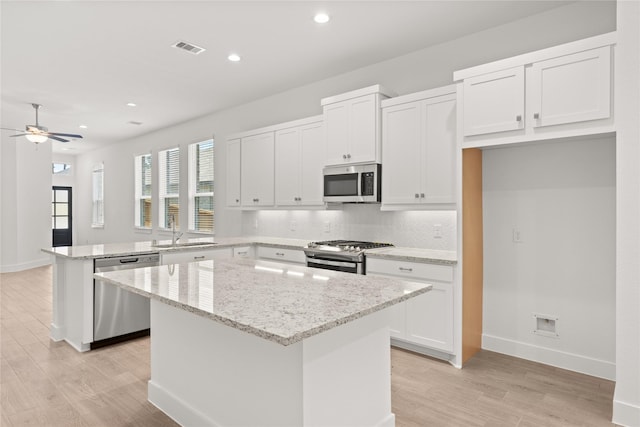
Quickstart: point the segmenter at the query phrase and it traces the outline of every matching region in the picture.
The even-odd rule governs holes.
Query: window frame
[[[205,140],[189,144],[188,149],[188,231],[191,233],[197,233],[211,235],[215,234],[215,141],[213,137]],[[202,144],[208,144],[211,143],[211,191],[198,191],[198,187],[197,182],[201,168],[199,168],[200,153],[199,148]],[[206,230],[198,229],[196,218],[196,199],[201,198],[207,198],[211,197],[211,230]]]
[[[92,171],[92,225],[91,223],[92,228],[104,228],[105,223],[104,182],[104,162],[102,162],[93,166]],[[98,179],[100,183],[98,188],[96,188],[96,179]]]
[[[154,168],[152,151],[134,156],[134,228],[138,230],[152,230],[153,226],[153,170]],[[142,187],[144,184],[142,178],[142,170],[143,166],[141,162],[144,157],[149,157],[149,185],[148,183],[149,189],[148,194],[145,195]],[[142,200],[149,200],[149,226],[144,225],[141,214],[142,208],[141,204]]]

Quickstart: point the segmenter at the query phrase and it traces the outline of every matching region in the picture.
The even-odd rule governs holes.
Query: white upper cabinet
[[[227,188],[227,206],[231,206],[235,207],[240,206],[241,201],[240,197],[241,185],[240,187],[241,177],[241,152],[240,139],[232,139],[227,142],[226,164]]]
[[[534,63],[531,68],[530,94],[531,98],[531,123],[533,127],[539,127],[607,118],[611,115],[611,48],[607,46]]]
[[[613,105],[612,54],[616,39],[616,33],[610,33],[455,72],[454,80],[458,81],[458,103],[462,106],[459,116],[462,134],[462,148],[477,147],[614,132],[615,124],[611,106]]]
[[[382,209],[451,208],[455,201],[456,123],[456,100],[455,85],[427,91],[390,99],[382,102],[382,146],[384,162],[382,172]]]
[[[381,161],[380,101],[389,97],[391,93],[384,90],[379,84],[366,88],[335,96],[322,99],[326,144],[326,165],[340,165]]]
[[[241,139],[241,202],[243,207],[262,207],[274,205],[274,132],[273,131],[246,137]]]
[[[326,152],[324,141],[322,115],[302,121],[307,123],[276,131],[275,136],[275,197],[277,206],[319,206],[324,205],[322,198],[323,194],[322,183],[322,169],[324,165]]]
[[[524,67],[518,67],[469,78],[463,81],[464,93],[464,135],[467,136],[522,129],[524,125],[525,96],[524,83]]]

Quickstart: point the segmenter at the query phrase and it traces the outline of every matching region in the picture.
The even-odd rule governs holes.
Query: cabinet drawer
[[[248,258],[253,258],[253,251],[252,247],[248,246],[243,246],[245,247],[234,247],[233,250],[233,256],[235,257]]]
[[[270,247],[259,246],[257,249],[257,259],[265,259],[302,264],[306,264],[306,256],[302,250],[298,250],[286,249]]]
[[[183,251],[167,253],[163,253],[161,256],[161,265],[171,264],[197,262],[215,259],[227,258],[232,256],[231,248],[226,248],[224,249],[217,249],[198,251]]]
[[[444,282],[453,282],[453,266],[423,263],[407,262],[391,260],[371,258],[367,258],[367,263],[366,270],[367,274],[380,274],[393,276],[416,280],[430,281],[433,280]]]

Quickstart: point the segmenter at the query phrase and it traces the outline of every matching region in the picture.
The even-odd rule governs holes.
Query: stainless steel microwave
[[[376,163],[367,164],[338,166],[331,166],[323,168],[324,188],[324,194],[323,201],[328,202],[357,203],[379,203],[381,200],[381,165]]]

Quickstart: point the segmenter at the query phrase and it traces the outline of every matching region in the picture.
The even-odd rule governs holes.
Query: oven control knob
[[[361,251],[361,248],[360,247],[356,247],[355,250],[355,251],[359,251],[357,252]]]
[[[351,251],[355,251],[355,247],[354,246],[350,246],[349,250]]]

